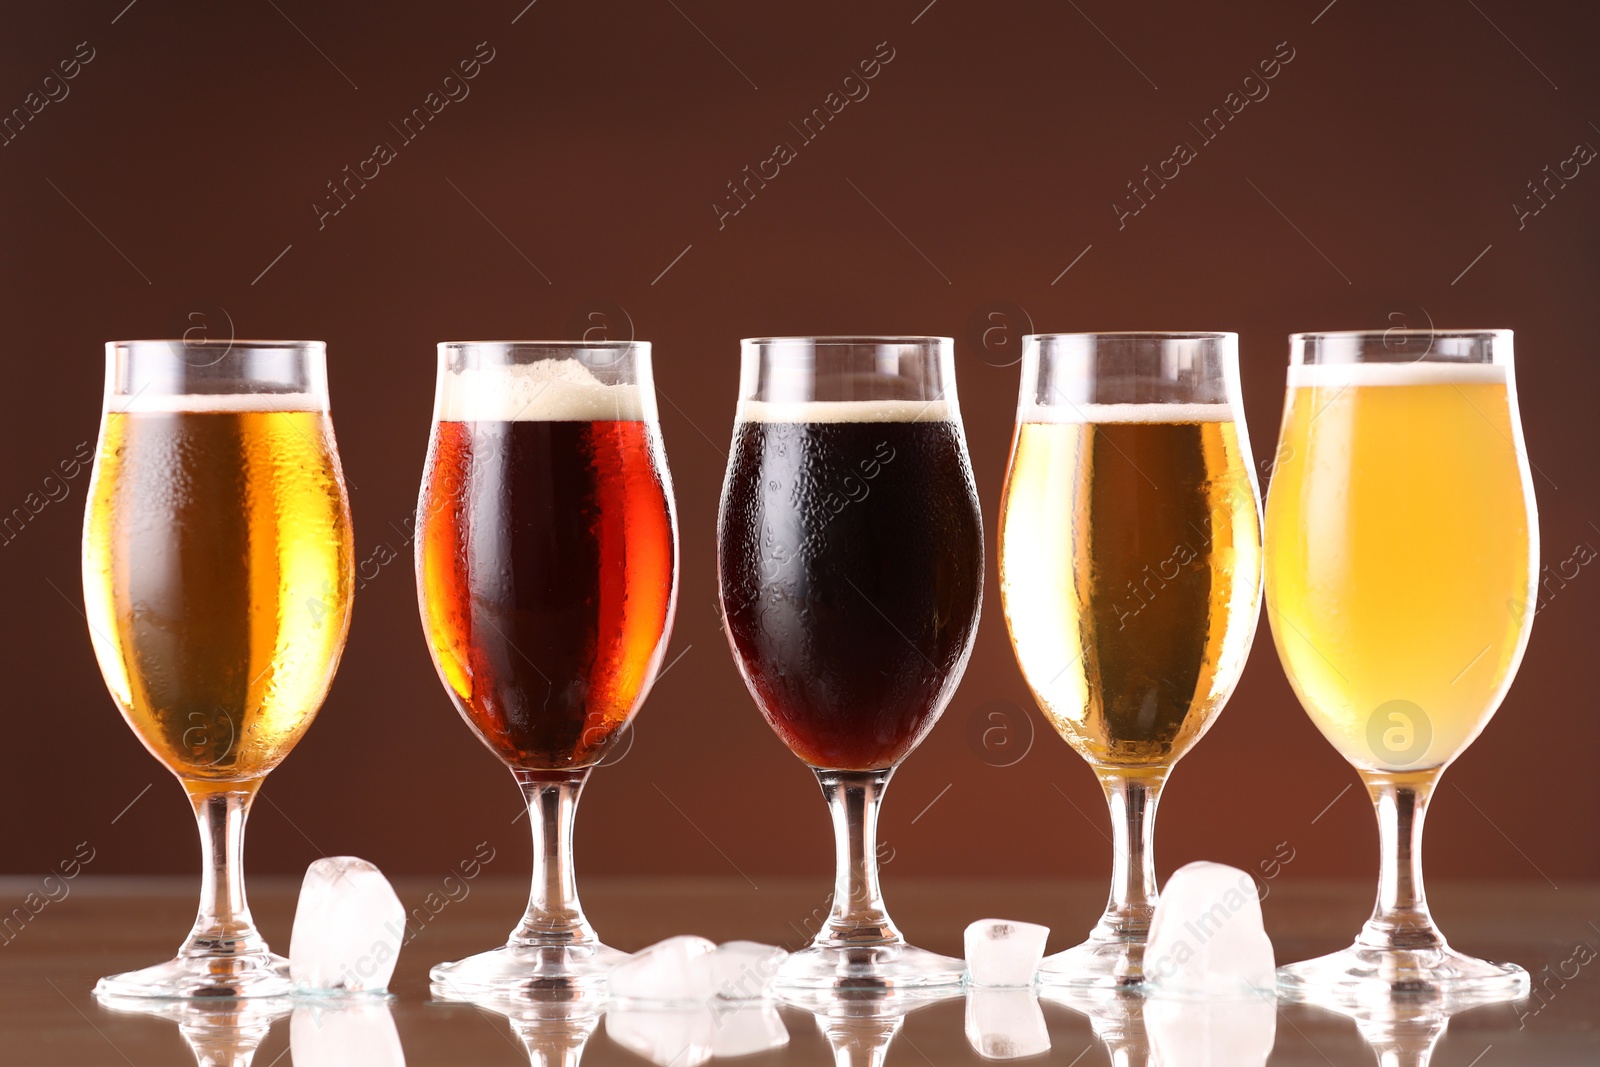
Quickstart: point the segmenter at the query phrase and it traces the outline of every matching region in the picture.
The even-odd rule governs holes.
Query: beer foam
[[[1290,365],[1288,372],[1288,387],[1294,387],[1404,386],[1459,384],[1504,384],[1508,381],[1507,366],[1502,364],[1464,363],[1419,361],[1406,363],[1343,363]]]
[[[329,406],[326,395],[310,393],[161,394],[140,392],[130,395],[109,395],[105,398],[104,411],[118,413],[196,413],[326,412]]]
[[[1234,409],[1230,404],[1130,403],[1067,403],[1046,405],[1035,402],[1021,405],[1016,419],[1020,423],[1119,424],[1180,424],[1230,422],[1236,420]]]
[[[442,375],[434,414],[438,421],[656,421],[654,394],[642,391],[637,384],[606,384],[575,359],[549,359],[528,363],[467,368]]]
[[[890,400],[848,401],[772,402],[743,399],[738,404],[737,419],[742,422],[798,423],[881,423],[952,422],[956,414],[954,405],[943,399],[927,401]]]

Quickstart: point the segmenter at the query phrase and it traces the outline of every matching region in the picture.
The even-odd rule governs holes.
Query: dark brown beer
[[[645,420],[612,421],[440,421],[436,425],[419,508],[418,583],[425,627],[440,674],[468,725],[510,766],[528,769],[575,768],[597,763],[637,709],[660,664],[674,606],[676,562],[674,517],[658,430]]]
[[[767,721],[796,755],[815,767],[858,770],[893,767],[921,741],[950,699],[969,653],[981,602],[983,555],[981,519],[959,426],[951,421],[793,422],[750,420],[737,427],[719,522],[720,589],[728,636],[741,671]]]

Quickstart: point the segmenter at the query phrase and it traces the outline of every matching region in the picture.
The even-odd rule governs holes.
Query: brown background
[[[512,781],[455,717],[424,650],[401,523],[413,506],[427,435],[438,339],[565,336],[592,309],[654,343],[664,428],[680,506],[684,567],[671,670],[644,709],[630,754],[596,776],[579,824],[584,872],[746,875],[825,871],[830,861],[825,816],[812,779],[764,726],[736,675],[714,612],[713,524],[735,395],[737,338],[764,333],[908,332],[956,335],[963,409],[991,544],[1015,398],[1018,307],[1041,329],[1228,329],[1240,332],[1247,407],[1258,460],[1272,455],[1289,331],[1433,324],[1516,329],[1523,412],[1548,562],[1600,541],[1595,493],[1600,165],[1590,165],[1520,232],[1512,205],[1543,169],[1600,140],[1595,12],[1585,4],[1436,3],[980,4],[965,0],[740,4],[693,0],[460,4],[165,3],[109,1],[7,11],[0,35],[0,110],[10,110],[84,40],[96,56],[0,155],[0,332],[8,349],[0,438],[0,511],[19,506],[97,427],[105,339],[182,334],[325,338],[360,558],[398,552],[360,591],[347,656],[321,718],[257,805],[250,870],[293,873],[318,854],[358,853],[395,872],[442,873],[486,839],[498,846],[497,874],[522,875],[527,853]],[[87,474],[0,549],[6,728],[0,750],[0,872],[40,872],[92,841],[95,872],[192,872],[196,848],[180,792],[124,728],[100,682],[79,611],[78,540]],[[1101,799],[1086,768],[1033,712],[1004,635],[991,559],[984,621],[967,678],[941,724],[900,774],[884,817],[889,874],[1101,875],[1109,864]],[[1600,874],[1600,729],[1591,679],[1600,577],[1592,564],[1557,592],[1539,618],[1517,685],[1485,735],[1444,781],[1428,836],[1431,872],[1561,882]],[[1375,832],[1353,775],[1295,705],[1263,622],[1252,660],[1226,714],[1174,777],[1162,811],[1161,870],[1202,857],[1253,868],[1293,850],[1285,877],[1371,874]],[[484,40],[495,54],[470,87],[320,230],[312,205],[413,107]],[[885,40],[895,59],[722,230],[711,204]],[[1285,40],[1295,57],[1211,145],[1190,129]],[[1110,204],[1183,139],[1199,156],[1120,231]],[[970,739],[992,710],[1028,706],[1010,717],[1013,745],[1036,744],[1010,768]],[[1002,306],[1010,317],[986,349],[974,324]]]

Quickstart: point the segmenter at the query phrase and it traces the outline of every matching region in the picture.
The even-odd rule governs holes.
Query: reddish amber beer
[[[657,428],[641,419],[439,420],[433,439],[420,510],[419,585],[430,643],[456,706],[484,743],[514,768],[555,769],[591,766],[601,759],[641,700],[661,655],[673,603],[675,550],[673,521]]]

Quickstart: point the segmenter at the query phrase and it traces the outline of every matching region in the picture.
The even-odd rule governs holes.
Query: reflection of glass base
[[[136,1014],[165,1019],[177,1024],[180,1033],[192,1051],[196,1063],[210,1067],[217,1065],[248,1065],[276,1021],[290,1015],[295,1001],[286,997],[257,997],[249,999],[208,998],[201,1000],[96,994],[98,1003],[108,1011]]]
[[[1358,943],[1346,950],[1278,968],[1278,988],[1286,998],[1308,1001],[1358,1001],[1400,994],[1467,996],[1486,1000],[1513,999],[1528,994],[1530,982],[1527,972],[1516,964],[1487,962],[1462,954],[1446,947],[1401,950],[1366,947]]]
[[[443,992],[454,998],[498,997],[593,991],[605,989],[609,970],[629,958],[629,954],[599,943],[580,945],[538,946],[507,945],[454,962],[438,964],[430,970],[430,979]]]
[[[95,995],[101,997],[171,998],[236,998],[285,996],[293,993],[288,960],[275,954],[264,951],[237,955],[180,957],[162,964],[101,978],[94,988]]]
[[[1124,989],[1140,985],[1143,980],[1142,962],[1145,946],[1144,939],[1134,940],[1091,935],[1090,939],[1081,944],[1046,958],[1040,963],[1036,980],[1041,986],[1080,989]]]
[[[781,990],[887,992],[958,986],[966,969],[963,961],[901,943],[862,946],[812,946],[788,956],[779,969],[773,985]]]

